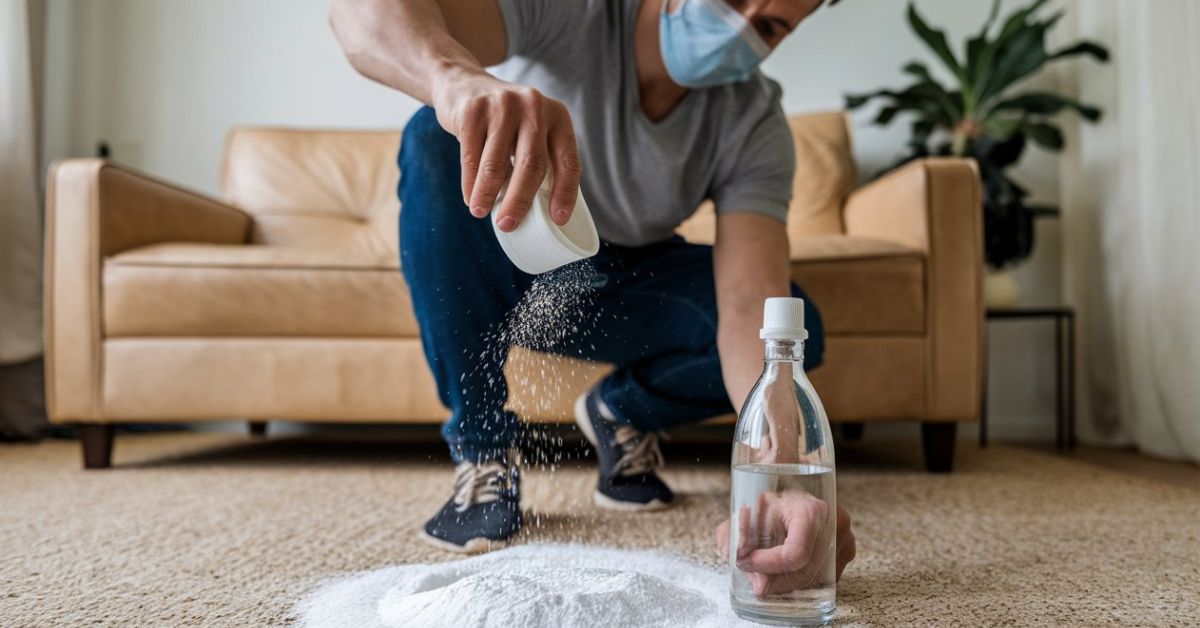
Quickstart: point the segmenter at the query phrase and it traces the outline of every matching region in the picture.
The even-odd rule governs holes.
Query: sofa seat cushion
[[[880,334],[917,335],[925,332],[925,255],[920,251],[882,240],[841,235],[818,235],[794,239],[791,243],[792,253],[792,277],[806,292],[820,311],[827,333],[833,335]]]
[[[303,248],[254,245],[224,245],[168,243],[132,249],[106,259],[103,271],[104,334],[108,337],[183,336],[293,336],[414,337],[419,334],[407,288],[395,262],[382,256],[330,248]]]

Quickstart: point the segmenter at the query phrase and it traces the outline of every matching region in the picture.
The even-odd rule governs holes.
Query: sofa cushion
[[[855,186],[856,172],[845,114],[839,111],[789,116],[788,122],[793,137],[796,163],[791,202],[788,214],[788,235],[793,239],[811,235],[844,233],[841,214],[842,204]]]
[[[150,336],[298,336],[414,337],[419,335],[406,285],[394,262],[384,256],[327,248],[299,248],[252,245],[219,245],[168,243],[132,249],[105,260],[103,275],[104,332],[107,337]]]
[[[792,240],[792,277],[806,292],[821,312],[826,332],[833,335],[884,334],[923,334],[925,329],[925,262],[923,253],[901,245],[881,240],[840,235],[820,235]]]
[[[221,174],[221,186],[225,199],[253,214],[270,213],[287,213],[305,215],[330,215],[367,220],[374,214],[392,212],[398,204],[395,195],[399,175],[395,160],[400,144],[400,131],[312,130],[243,127],[233,129],[227,136]]]

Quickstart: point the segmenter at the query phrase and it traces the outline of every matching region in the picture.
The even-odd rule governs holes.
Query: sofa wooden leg
[[[110,424],[89,424],[78,426],[78,432],[82,447],[84,467],[86,469],[101,469],[110,467],[114,436],[114,426]]]
[[[863,438],[864,430],[864,422],[846,422],[839,424],[843,438],[848,441],[859,441]]]
[[[933,473],[948,473],[952,471],[956,438],[957,422],[923,422],[922,427],[922,440],[925,466],[927,471]]]
[[[251,436],[256,437],[265,437],[267,433],[268,422],[264,421],[249,421],[248,424]]]

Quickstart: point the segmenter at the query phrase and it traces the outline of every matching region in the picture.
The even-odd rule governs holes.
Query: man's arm
[[[565,105],[531,88],[503,82],[488,74],[483,67],[503,61],[507,47],[506,25],[496,0],[334,0],[330,12],[330,23],[352,66],[366,77],[404,92],[434,107],[442,127],[459,139],[462,149],[462,190],[464,202],[479,219],[487,215],[513,164],[510,186],[497,220],[503,231],[515,229],[530,208],[532,199],[549,169],[555,174],[551,202],[551,217],[558,225],[567,223],[579,188],[580,167],[572,124]]]
[[[762,323],[763,305],[766,298],[790,296],[789,249],[785,227],[779,220],[756,213],[737,212],[717,215],[717,238],[714,247],[714,269],[718,308],[718,346],[725,385],[735,410],[739,410],[762,369],[763,344],[757,335]]]

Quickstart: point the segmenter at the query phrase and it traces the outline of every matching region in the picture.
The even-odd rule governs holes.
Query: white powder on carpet
[[[671,553],[609,549],[576,545],[542,544],[519,546],[455,562],[396,566],[352,575],[325,583],[301,602],[296,610],[300,625],[315,628],[372,627],[456,627],[582,628],[602,625],[615,628],[753,626],[732,614],[728,598],[729,574]]]

